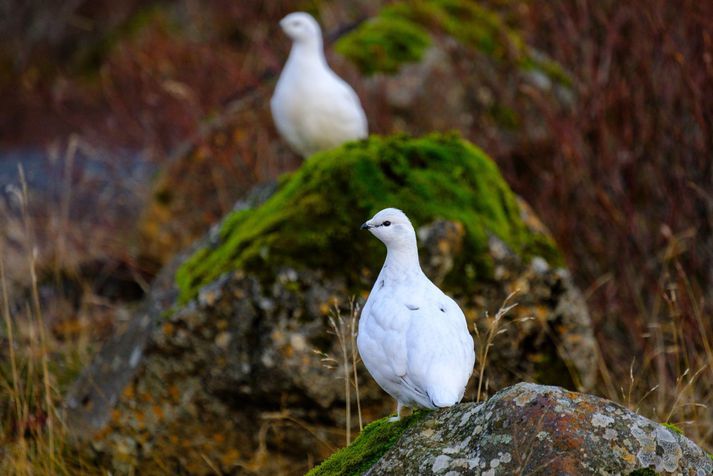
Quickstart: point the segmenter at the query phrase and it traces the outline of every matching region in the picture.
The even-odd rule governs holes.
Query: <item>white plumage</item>
[[[297,12],[288,15],[280,21],[280,26],[293,42],[289,57],[278,81],[271,102],[271,110],[276,127],[281,135],[295,152],[307,157],[318,151],[333,148],[347,141],[365,138],[368,134],[366,117],[357,95],[352,88],[329,68],[323,52],[321,29],[315,19],[307,13]]]
[[[402,406],[432,408],[446,407],[458,403],[462,398],[475,361],[474,344],[463,313],[455,301],[446,295],[426,277],[419,264],[415,231],[406,215],[401,210],[386,208],[362,225],[387,246],[386,260],[363,309],[359,323],[357,342],[360,355],[366,367],[378,384],[397,401],[397,420]]]

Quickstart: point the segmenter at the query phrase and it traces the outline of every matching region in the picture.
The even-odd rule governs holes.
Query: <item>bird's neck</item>
[[[321,39],[312,39],[293,43],[288,60],[288,64],[294,64],[300,68],[309,67],[314,65],[327,66],[326,60],[324,54]]]
[[[397,247],[391,247],[387,249],[387,256],[382,271],[383,278],[393,281],[400,281],[407,277],[422,273],[419,261],[417,246],[414,239],[413,243],[402,244]]]

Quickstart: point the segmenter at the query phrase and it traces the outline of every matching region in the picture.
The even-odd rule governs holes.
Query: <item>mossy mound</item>
[[[351,60],[366,74],[378,72],[395,73],[402,64],[419,61],[430,44],[430,36],[426,28],[444,33],[456,39],[465,45],[481,52],[496,61],[511,61],[523,70],[539,70],[553,81],[569,85],[571,80],[558,63],[537,54],[528,46],[519,33],[504,22],[499,13],[477,3],[463,0],[417,0],[405,2],[397,2],[384,7],[379,14],[340,39],[335,46],[336,50]]]
[[[432,134],[419,138],[403,136],[381,137],[377,136],[314,155],[296,172],[283,177],[275,194],[258,208],[233,212],[222,223],[218,243],[198,250],[179,267],[176,277],[181,302],[187,302],[203,286],[227,271],[238,269],[248,270],[267,278],[281,267],[320,269],[346,278],[349,283],[355,283],[364,269],[377,270],[384,256],[383,244],[359,230],[360,224],[384,207],[402,208],[418,228],[438,218],[461,222],[466,232],[463,248],[445,282],[463,287],[476,276],[482,279],[492,276],[492,258],[488,252],[489,236],[495,235],[520,257],[542,256],[552,264],[561,264],[561,257],[550,237],[530,230],[523,221],[515,196],[506,184],[494,162],[481,150],[454,134]]]
[[[397,72],[402,64],[420,61],[425,51],[431,44],[430,34],[423,27],[398,14],[389,14],[393,9],[386,8],[379,16],[372,18],[361,25],[356,31],[345,36],[338,41],[335,46],[336,51],[348,58],[358,66],[362,73],[369,75],[379,72],[392,73]]]
[[[353,443],[335,453],[322,463],[308,472],[306,476],[342,476],[361,475],[376,463],[398,440],[407,428],[420,421],[427,415],[428,411],[422,411],[392,423],[388,417],[375,421],[365,427]]]

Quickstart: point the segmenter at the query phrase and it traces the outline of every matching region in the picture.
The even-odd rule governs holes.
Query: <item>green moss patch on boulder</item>
[[[430,35],[426,30],[417,24],[399,15],[389,14],[390,9],[386,9],[380,15],[364,22],[353,32],[341,38],[335,45],[335,50],[349,59],[358,66],[362,73],[369,75],[379,72],[392,73],[397,72],[402,64],[420,61],[424,53],[431,43]]]
[[[423,419],[429,411],[421,411],[397,421],[391,422],[388,417],[377,420],[366,426],[352,444],[336,452],[328,459],[310,471],[306,476],[342,476],[361,475],[377,462],[399,439],[406,429]]]
[[[335,49],[356,64],[364,74],[372,74],[376,72],[395,73],[402,64],[419,61],[430,42],[427,29],[442,32],[498,61],[511,61],[525,71],[537,70],[555,82],[570,85],[571,79],[558,63],[534,52],[523,39],[520,33],[505,23],[498,12],[476,3],[462,0],[419,0],[406,2],[397,2],[384,7],[379,14],[339,40]]]
[[[182,264],[175,277],[183,303],[195,296],[199,289],[227,271],[245,269],[267,278],[281,267],[290,266],[300,269],[321,269],[346,278],[350,284],[356,283],[365,270],[376,270],[385,256],[383,246],[375,239],[359,231],[359,225],[385,207],[400,207],[412,220],[417,228],[439,218],[462,223],[466,231],[463,249],[445,281],[461,289],[476,276],[486,279],[493,273],[492,258],[488,252],[489,239],[494,234],[522,259],[540,255],[552,264],[561,265],[561,257],[549,235],[531,231],[523,221],[516,198],[500,174],[495,163],[481,150],[454,134],[432,134],[419,138],[403,136],[381,137],[377,136],[314,155],[296,172],[283,177],[274,195],[257,208],[232,212],[222,223],[218,243],[201,248]]]

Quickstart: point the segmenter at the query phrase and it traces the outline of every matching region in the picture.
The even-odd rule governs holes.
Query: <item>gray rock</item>
[[[540,474],[557,475],[610,475],[629,474],[635,470],[649,468],[659,474],[705,476],[713,473],[713,462],[703,450],[687,438],[608,400],[555,387],[521,383],[498,392],[484,404],[466,403],[429,414],[426,418],[410,427],[397,442],[366,474],[373,475],[455,475],[459,474],[480,475]]]

